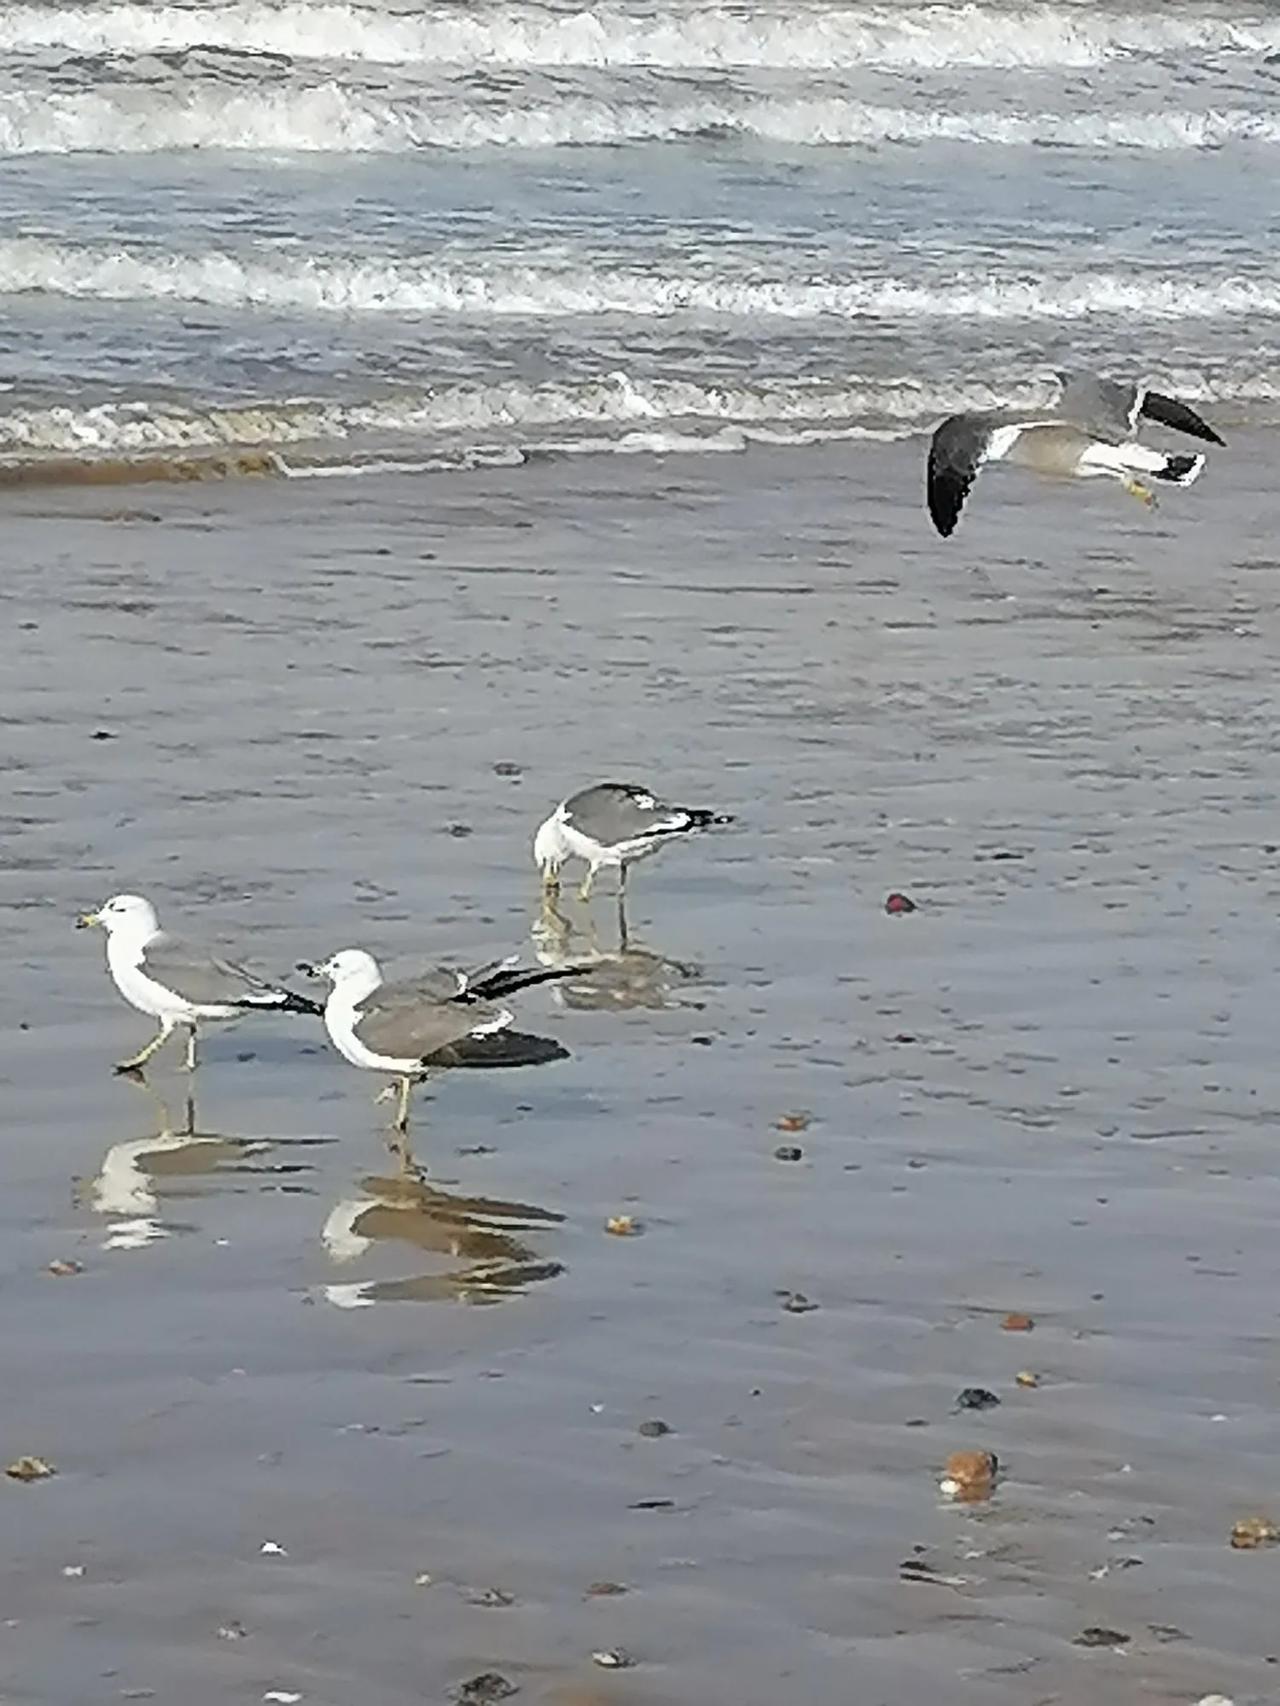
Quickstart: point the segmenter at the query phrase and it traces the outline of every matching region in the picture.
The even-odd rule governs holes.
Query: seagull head
[[[154,907],[145,897],[132,894],[122,894],[111,897],[95,911],[83,914],[77,920],[77,928],[100,926],[110,935],[119,930],[145,937],[153,935],[158,931],[158,920]]]
[[[359,949],[340,950],[322,963],[299,962],[297,970],[304,975],[319,980],[328,980],[335,989],[352,984],[362,984],[368,989],[376,988],[383,980],[379,964],[370,953]]]

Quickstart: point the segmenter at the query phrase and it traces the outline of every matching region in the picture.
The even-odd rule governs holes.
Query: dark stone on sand
[[[105,741],[114,739],[116,736],[113,731],[102,729],[98,729],[93,732],[91,738],[96,741]]]
[[[1088,1626],[1072,1641],[1075,1645],[1087,1648],[1115,1647],[1127,1644],[1131,1638],[1127,1633],[1102,1626]]]
[[[788,1294],[783,1303],[783,1310],[792,1313],[805,1313],[818,1309],[819,1305],[804,1294],[799,1292]]]
[[[803,1158],[803,1151],[798,1145],[778,1145],[773,1152],[775,1159],[786,1162],[797,1162]]]
[[[494,774],[505,777],[520,777],[523,773],[523,766],[510,761],[499,761],[493,765]]]
[[[651,1438],[657,1438],[672,1433],[670,1426],[660,1419],[651,1419],[640,1423],[637,1431],[642,1437]]]
[[[454,1694],[454,1699],[462,1706],[491,1706],[495,1703],[509,1698],[518,1692],[518,1687],[496,1671],[478,1674],[459,1685]]]
[[[472,826],[464,823],[452,823],[447,826],[447,833],[454,838],[465,838],[470,836],[473,832]]]
[[[997,1406],[1002,1402],[996,1394],[987,1389],[975,1387],[968,1387],[961,1390],[956,1399],[954,1407],[958,1410],[983,1410]]]
[[[632,1502],[628,1505],[628,1509],[649,1511],[650,1510],[670,1510],[675,1508],[674,1500],[667,1498],[650,1498]]]

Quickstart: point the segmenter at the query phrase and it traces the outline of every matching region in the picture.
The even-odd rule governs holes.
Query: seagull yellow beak
[[[77,916],[75,928],[80,929],[98,926],[102,923],[100,912],[89,912]]]

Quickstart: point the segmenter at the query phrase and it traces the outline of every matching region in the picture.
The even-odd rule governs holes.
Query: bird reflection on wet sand
[[[104,1249],[137,1249],[176,1233],[195,1229],[187,1224],[161,1218],[160,1197],[196,1195],[193,1185],[178,1182],[201,1175],[268,1175],[280,1181],[275,1188],[299,1190],[309,1188],[286,1179],[312,1171],[308,1164],[298,1161],[262,1163],[261,1158],[278,1147],[282,1139],[236,1136],[197,1129],[195,1095],[187,1092],[178,1104],[181,1118],[175,1118],[170,1105],[139,1073],[128,1074],[128,1081],[137,1085],[155,1109],[156,1128],[142,1136],[109,1146],[97,1175],[82,1185],[79,1198],[109,1222],[103,1241]],[[305,1140],[288,1140],[291,1146]]]
[[[678,1006],[696,1007],[702,1005],[678,993],[681,986],[698,982],[703,975],[700,966],[665,956],[640,945],[631,936],[624,908],[619,909],[617,947],[602,947],[593,918],[587,913],[584,929],[560,909],[553,897],[544,899],[531,930],[534,952],[540,963],[549,969],[578,963],[585,967],[582,979],[568,979],[555,986],[555,1000],[582,1012],[639,1009],[655,1010]]]
[[[369,1280],[325,1285],[322,1295],[337,1307],[354,1308],[390,1301],[460,1302],[489,1305],[523,1293],[529,1285],[558,1276],[563,1270],[561,1262],[541,1257],[517,1235],[562,1223],[564,1216],[529,1204],[453,1194],[404,1173],[396,1177],[372,1176],[360,1181],[360,1194],[336,1203],[324,1225],[320,1238],[334,1263],[351,1263],[394,1241],[441,1259],[441,1266],[406,1278]]]

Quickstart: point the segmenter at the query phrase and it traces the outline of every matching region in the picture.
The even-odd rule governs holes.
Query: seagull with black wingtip
[[[946,538],[955,530],[964,503],[984,465],[1002,460],[1050,477],[1075,479],[1110,478],[1149,507],[1156,505],[1155,493],[1139,476],[1178,486],[1189,486],[1197,479],[1205,463],[1204,454],[1170,454],[1136,441],[1141,421],[1149,420],[1205,442],[1224,445],[1220,435],[1186,404],[1140,383],[1120,382],[1095,376],[1058,374],[1061,393],[1056,405],[1029,413],[996,412],[956,414],[943,421],[932,436],[927,463],[927,509],[938,532]]]
[[[515,1015],[499,1001],[515,992],[548,981],[580,974],[584,968],[520,968],[512,957],[469,973],[443,967],[413,978],[387,983],[376,958],[363,949],[344,949],[322,963],[298,965],[300,973],[329,981],[331,986],[323,1011],[325,1026],[334,1047],[351,1065],[388,1075],[394,1081],[376,1100],[398,1094],[394,1130],[403,1138],[407,1130],[409,1099],[414,1084],[445,1068],[505,1068],[543,1064],[567,1058],[569,1050],[551,1038],[509,1030]],[[395,1147],[408,1159],[402,1142]]]
[[[143,896],[120,893],[77,920],[77,927],[100,926],[107,934],[107,965],[118,990],[133,1007],[159,1021],[160,1031],[138,1054],[116,1065],[119,1072],[139,1071],[179,1025],[189,1033],[185,1068],[195,1071],[199,1023],[232,1020],[257,1010],[319,1015],[322,1009],[315,1001],[265,979],[240,964],[219,957],[206,948],[161,930],[153,904]]]
[[[533,858],[541,871],[545,892],[558,892],[561,865],[573,857],[588,864],[578,897],[588,901],[597,872],[606,866],[618,869],[619,896],[625,893],[629,865],[653,855],[672,842],[732,822],[732,816],[709,809],[676,805],[665,801],[644,786],[634,783],[600,782],[565,798],[540,826],[533,842]]]

